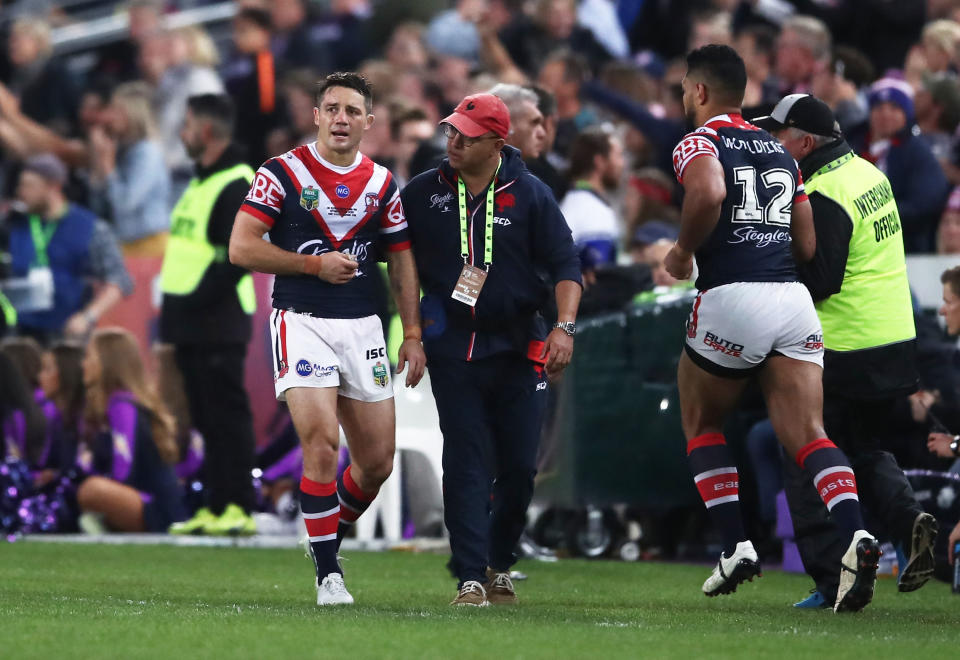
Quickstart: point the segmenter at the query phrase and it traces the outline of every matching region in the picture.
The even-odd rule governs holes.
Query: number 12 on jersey
[[[735,167],[733,173],[734,180],[742,192],[742,202],[733,206],[732,223],[760,223],[784,226],[789,226],[791,221],[791,208],[796,188],[796,184],[793,174],[786,169],[776,168],[763,171],[759,177],[764,187],[758,190],[757,171],[753,166]],[[765,202],[761,209],[761,201]]]

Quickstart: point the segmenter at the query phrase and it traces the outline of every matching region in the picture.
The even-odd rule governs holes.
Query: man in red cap
[[[528,171],[518,150],[504,144],[510,128],[510,115],[502,100],[491,94],[479,94],[466,97],[441,123],[447,137],[447,158],[437,167],[414,178],[401,193],[424,297],[421,302],[424,346],[443,436],[443,486],[445,517],[452,549],[451,569],[458,579],[458,593],[452,604],[482,606],[517,602],[510,574],[532,491],[540,429],[547,397],[547,376],[558,377],[572,357],[576,313],[581,293],[580,266],[569,228],[549,188]],[[559,316],[549,332],[541,312],[552,292],[547,278],[552,282]]]

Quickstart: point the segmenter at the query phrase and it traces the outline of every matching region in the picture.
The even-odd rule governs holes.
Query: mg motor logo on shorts
[[[310,376],[313,372],[313,366],[309,361],[305,359],[300,359],[297,363],[295,367],[296,372],[299,376],[304,377]]]
[[[812,334],[807,337],[804,344],[804,349],[815,350],[824,349],[823,338],[822,334]]]
[[[733,357],[740,357],[743,350],[744,346],[740,344],[734,343],[719,337],[710,332],[705,332],[704,344],[720,352]]]
[[[335,193],[339,198],[343,199],[347,198],[350,194],[350,190],[347,185],[340,183],[335,187]]]

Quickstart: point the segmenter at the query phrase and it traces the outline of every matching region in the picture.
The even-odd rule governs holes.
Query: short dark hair
[[[205,119],[210,121],[218,136],[222,138],[232,136],[234,128],[235,116],[235,106],[230,96],[222,94],[202,94],[189,97],[187,101],[187,107],[196,117]]]
[[[949,285],[952,291],[955,296],[960,296],[960,265],[949,269],[943,272],[940,279],[942,284]]]
[[[353,72],[336,72],[329,75],[322,81],[318,83],[315,98],[316,104],[318,108],[327,90],[333,87],[343,87],[355,90],[364,97],[366,112],[372,112],[373,100],[373,94],[369,83],[363,75]]]
[[[756,50],[772,59],[775,55],[778,33],[776,29],[768,25],[758,23],[745,26],[737,33],[737,36],[748,36],[752,38]]]
[[[611,133],[598,127],[591,127],[576,136],[571,147],[569,159],[570,165],[568,172],[568,177],[572,182],[592,173],[594,169],[594,160],[597,155],[607,157],[611,150]]]
[[[700,76],[708,87],[719,99],[724,104],[738,107],[742,105],[747,79],[744,62],[734,49],[726,45],[710,44],[692,51],[687,55],[688,77],[692,75]]]
[[[868,57],[861,51],[855,48],[841,45],[834,48],[831,60],[832,71],[852,83],[859,88],[870,84],[876,77],[875,68]]]
[[[556,60],[564,64],[564,80],[568,82],[574,82],[581,84],[586,81],[589,71],[589,66],[586,59],[582,56],[566,48],[561,48],[551,52],[546,59],[541,67]]]
[[[391,137],[395,140],[399,138],[401,128],[404,124],[412,122],[425,121],[430,120],[427,114],[421,107],[400,107],[391,112],[390,123],[390,129]]]
[[[524,87],[530,90],[537,94],[538,100],[537,105],[538,109],[545,118],[556,115],[558,111],[556,98],[551,92],[537,85],[531,84]]]
[[[234,20],[240,20],[248,22],[266,31],[272,31],[272,18],[268,10],[248,6],[240,9],[236,14]]]

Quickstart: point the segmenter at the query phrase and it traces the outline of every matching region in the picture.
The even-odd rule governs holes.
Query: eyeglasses
[[[443,124],[443,133],[448,139],[453,140],[459,136],[461,139],[465,148],[471,147],[477,143],[489,139],[495,139],[500,136],[494,135],[490,135],[473,138],[466,137],[463,134],[450,124]]]

